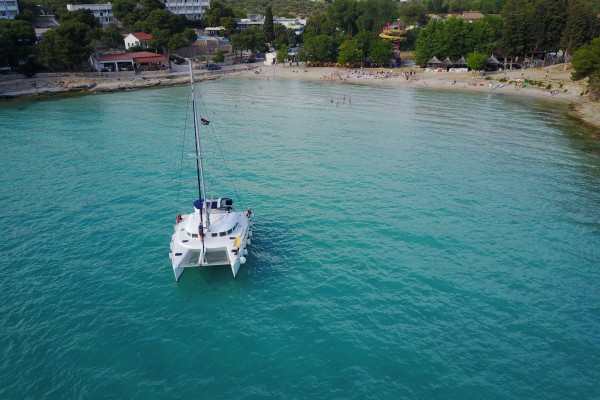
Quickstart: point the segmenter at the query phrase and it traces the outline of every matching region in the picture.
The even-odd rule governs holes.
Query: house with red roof
[[[128,49],[132,47],[141,47],[147,50],[148,46],[148,42],[152,39],[152,35],[147,33],[139,32],[135,32],[129,34],[124,38],[125,48]]]
[[[165,56],[151,52],[143,51],[138,52],[115,54],[101,54],[95,53],[90,58],[90,62],[94,69],[99,72],[133,71],[154,70],[158,70],[167,68],[168,62]]]

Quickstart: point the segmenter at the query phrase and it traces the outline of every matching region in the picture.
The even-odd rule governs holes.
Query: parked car
[[[222,68],[219,65],[215,64],[207,64],[206,68],[209,70],[219,70]]]
[[[178,65],[183,64],[185,61],[185,59],[176,55],[170,55],[169,58],[170,61]]]

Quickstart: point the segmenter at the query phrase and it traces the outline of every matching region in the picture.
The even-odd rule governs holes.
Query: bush
[[[594,77],[600,78],[600,37],[598,37],[589,44],[582,47],[574,53],[572,63],[575,71],[572,75],[572,80],[579,80],[589,76],[590,77]]]
[[[29,59],[28,59],[26,63],[21,66],[20,66],[19,70],[25,77],[30,78],[36,75],[39,70],[39,66],[35,64],[35,63],[31,58]]]
[[[478,52],[468,53],[466,59],[468,67],[472,70],[474,70],[478,71],[483,69],[488,58],[487,54]]]
[[[223,62],[225,58],[224,55],[225,54],[223,51],[219,50],[217,50],[216,54],[213,58],[213,61],[218,63],[219,62]]]

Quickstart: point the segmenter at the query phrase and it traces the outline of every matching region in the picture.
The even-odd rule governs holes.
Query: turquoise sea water
[[[183,87],[61,98],[43,101],[22,100],[0,103],[0,352],[0,399],[124,398],[325,399],[600,399],[600,144],[590,139],[554,105],[485,94],[449,93],[406,88],[231,79],[203,83],[200,88],[211,126],[217,133],[243,207],[253,207],[255,228],[249,259],[234,280],[227,269],[188,270],[177,285],[167,256],[176,212],[191,210],[195,179],[189,146],[182,151],[188,89]],[[211,188],[219,195],[232,194],[223,165],[207,151]]]

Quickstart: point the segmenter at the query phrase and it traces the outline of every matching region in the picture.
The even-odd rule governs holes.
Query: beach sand
[[[199,71],[195,74],[196,80],[215,79],[228,76],[244,76],[259,79],[296,79],[326,82],[332,84],[360,84],[422,87],[443,90],[456,90],[536,98],[558,103],[568,104],[572,107],[570,114],[590,127],[593,135],[600,135],[600,102],[592,100],[586,92],[587,81],[575,82],[570,80],[572,69],[565,70],[563,64],[545,68],[536,68],[493,73],[485,76],[479,73],[426,72],[421,69],[371,69],[367,70],[323,67],[309,67],[284,65],[268,66],[254,64],[251,68],[240,66],[216,72]],[[108,74],[97,76],[93,74],[39,74],[32,78],[9,76],[0,76],[0,98],[7,99],[18,97],[51,95],[68,92],[83,92],[96,93],[186,84],[190,81],[186,72],[165,72],[156,74],[122,76],[118,77]],[[525,79],[536,82],[538,86],[523,84]]]

